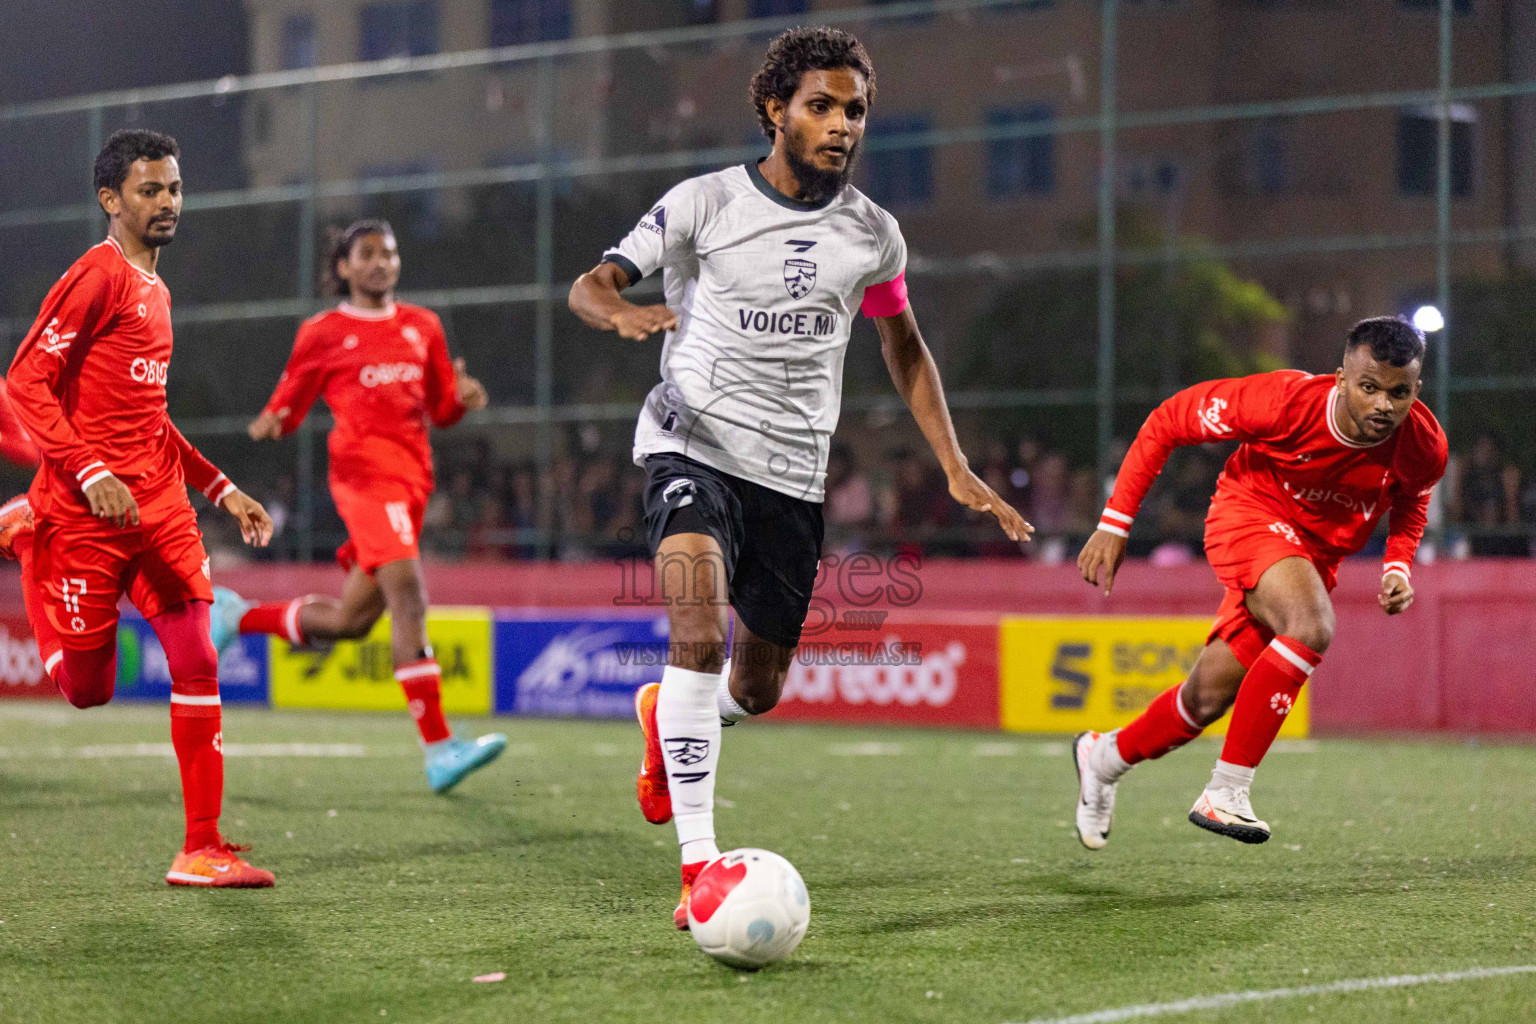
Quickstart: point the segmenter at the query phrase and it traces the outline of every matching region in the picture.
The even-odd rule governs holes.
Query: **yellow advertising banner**
[[[406,704],[402,689],[393,676],[389,617],[386,613],[363,641],[337,642],[329,652],[293,650],[286,641],[273,636],[270,651],[271,697],[274,707],[404,711]],[[489,608],[443,607],[429,610],[427,635],[442,669],[442,693],[444,710],[450,713],[487,714],[491,711],[494,673],[492,655],[492,617]]]
[[[1002,728],[1012,731],[1069,734],[1089,729],[1103,731],[1130,723],[1161,692],[1185,679],[1204,646],[1210,627],[1209,618],[1183,617],[1149,618],[1103,616],[1063,617],[1004,617],[1000,629],[1000,703]],[[1281,728],[1280,737],[1301,738],[1308,735],[1308,686],[1304,688]],[[1207,729],[1207,734],[1225,734],[1230,714]]]

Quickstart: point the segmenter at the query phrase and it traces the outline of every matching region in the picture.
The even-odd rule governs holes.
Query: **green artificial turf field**
[[[911,1021],[1024,1022],[1197,996],[1536,962],[1535,748],[1448,743],[1330,742],[1293,744],[1270,755],[1255,790],[1256,808],[1277,831],[1268,845],[1250,848],[1197,830],[1184,820],[1218,749],[1207,742],[1135,771],[1123,785],[1111,847],[1090,854],[1068,828],[1075,790],[1065,741],[997,735],[748,725],[726,732],[717,821],[722,843],[775,849],[799,866],[812,894],[811,931],[794,958],[754,975],[719,967],[669,924],[677,885],[674,833],[644,823],[631,795],[640,740],[630,724],[496,720],[512,739],[507,756],[445,798],[428,793],[405,716],[226,710],[226,830],[279,878],[275,891],[172,890],[162,881],[182,828],[165,708],[130,704],[81,713],[53,703],[0,703],[0,1022],[584,1021],[687,1022]],[[1441,984],[1309,995],[1161,1017],[1173,1021],[1515,1021],[1536,1019],[1536,975],[1527,973]],[[310,757],[251,744],[343,744]],[[472,983],[472,977],[505,971],[501,983]]]

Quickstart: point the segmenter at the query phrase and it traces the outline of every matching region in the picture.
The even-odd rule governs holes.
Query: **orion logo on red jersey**
[[[135,382],[165,385],[167,381],[168,371],[168,362],[156,361],[140,357],[134,359],[130,365],[130,375]]]
[[[1323,488],[1293,488],[1288,481],[1282,481],[1282,485],[1286,492],[1300,504],[1339,504],[1353,512],[1357,512],[1366,520],[1371,519],[1378,504],[1373,501],[1368,503],[1363,499],[1347,493]]]
[[[398,383],[412,383],[420,381],[424,378],[424,371],[421,365],[413,363],[385,363],[364,366],[360,372],[359,380],[362,385],[369,388]]]

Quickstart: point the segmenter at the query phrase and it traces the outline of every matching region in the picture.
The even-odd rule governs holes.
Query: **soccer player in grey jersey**
[[[875,320],[889,373],[945,471],[951,495],[964,506],[993,514],[1011,540],[1026,541],[1033,528],[970,469],[958,445],[937,371],[908,304],[904,276],[907,249],[895,219],[847,183],[876,87],[873,66],[861,43],[842,30],[795,28],[774,39],[750,89],[757,116],[774,149],[767,159],[682,181],[662,197],[628,236],[572,287],[569,306],[587,324],[637,341],[664,330],[660,384],[649,394],[637,425],[633,457],[647,470],[646,523],[670,623],[670,657],[661,682],[640,689],[635,705],[647,743],[637,791],[648,821],[675,821],[682,850],[683,896],[673,920],[686,929],[689,886],[705,864],[718,855],[711,812],[722,725],[770,710],[777,702],[809,608],[822,542],[823,479],[829,442],[838,418],[844,356],[856,308]],[[661,268],[666,304],[636,306],[620,292]],[[727,601],[738,616],[727,653]]]

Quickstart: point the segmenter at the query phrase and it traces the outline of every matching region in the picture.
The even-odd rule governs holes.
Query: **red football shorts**
[[[347,526],[350,539],[337,550],[337,561],[349,572],[354,565],[371,574],[382,565],[399,560],[420,558],[419,535],[426,506],[426,494],[405,484],[383,480],[359,486],[332,480],[331,491],[338,511]]]
[[[1246,592],[1254,588],[1265,571],[1285,557],[1303,557],[1311,560],[1330,593],[1336,584],[1337,562],[1320,558],[1292,525],[1282,520],[1266,520],[1249,513],[1239,517],[1210,516],[1206,522],[1205,548],[1208,560],[1226,591],[1207,641],[1223,640],[1245,668],[1251,667],[1274,637],[1274,633],[1255,618],[1245,606]]]
[[[195,513],[186,501],[161,522],[120,529],[100,522],[68,520],[60,523],[41,518],[36,524],[33,573],[41,594],[43,609],[58,632],[63,646],[72,650],[91,650],[115,640],[119,598],[125,594],[147,619],[192,600],[213,601],[210,568]]]

